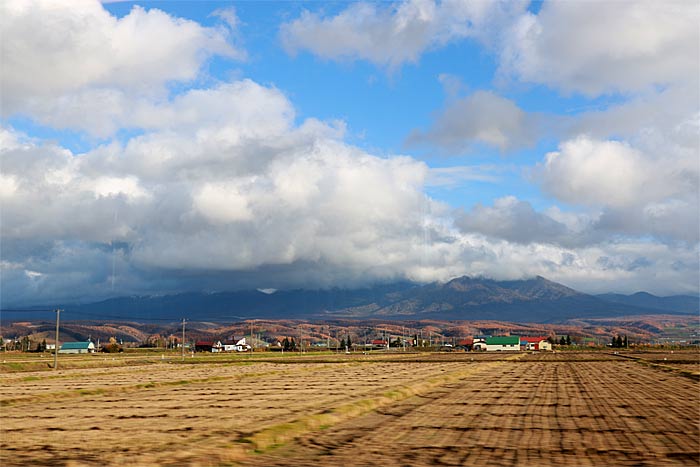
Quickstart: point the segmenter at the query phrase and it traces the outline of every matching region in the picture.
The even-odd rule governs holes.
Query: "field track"
[[[133,366],[3,374],[0,390],[0,465],[103,465],[324,465],[333,466],[378,465],[649,466],[700,465],[700,382],[684,365],[697,365],[698,353],[620,357],[602,353],[512,354],[466,354],[311,357],[246,359],[239,356],[192,364],[162,363]]]

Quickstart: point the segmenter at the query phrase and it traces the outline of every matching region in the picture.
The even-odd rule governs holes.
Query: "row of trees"
[[[285,351],[293,351],[297,350],[298,344],[292,336],[291,338],[285,337],[282,343],[282,349]],[[351,338],[348,335],[347,338],[341,338],[338,345],[337,349],[351,348],[352,344]]]
[[[614,348],[627,348],[628,346],[628,339],[626,335],[623,338],[619,335],[615,336],[617,337],[613,336],[611,346]]]
[[[10,351],[35,352],[44,352],[47,348],[47,344],[45,338],[40,342],[32,341],[27,335],[19,339],[5,341],[1,336],[0,339],[0,349],[4,348],[5,350]]]
[[[561,337],[557,343],[555,337],[554,339],[550,337],[548,340],[553,344],[558,344],[561,346],[568,346],[572,345],[572,341],[570,335],[565,335],[567,336],[561,336]]]
[[[296,350],[297,346],[297,345],[293,337],[289,340],[286,336],[282,342],[282,347],[284,351],[292,351]]]

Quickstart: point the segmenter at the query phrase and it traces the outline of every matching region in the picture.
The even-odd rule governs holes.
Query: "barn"
[[[517,336],[495,336],[493,337],[487,337],[485,340],[485,346],[487,351],[520,351],[520,338]]]
[[[95,353],[95,346],[93,342],[89,341],[86,342],[66,342],[62,344],[58,353],[69,354]]]

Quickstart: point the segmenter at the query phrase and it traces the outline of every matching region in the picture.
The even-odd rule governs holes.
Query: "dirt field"
[[[697,364],[698,353],[676,353],[671,366],[669,356],[614,355],[602,353],[380,355],[267,358],[223,355],[213,359],[118,365],[111,361],[96,367],[96,355],[87,367],[53,371],[3,372],[0,388],[0,465],[200,465],[318,465],[337,466],[378,465],[579,466],[700,465],[700,385],[696,374],[683,368]]]

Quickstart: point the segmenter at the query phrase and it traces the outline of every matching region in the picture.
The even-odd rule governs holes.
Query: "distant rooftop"
[[[91,345],[94,346],[93,342],[87,341],[85,342],[66,342],[61,345],[61,350],[66,350],[73,349],[77,350],[82,349],[89,349]]]

